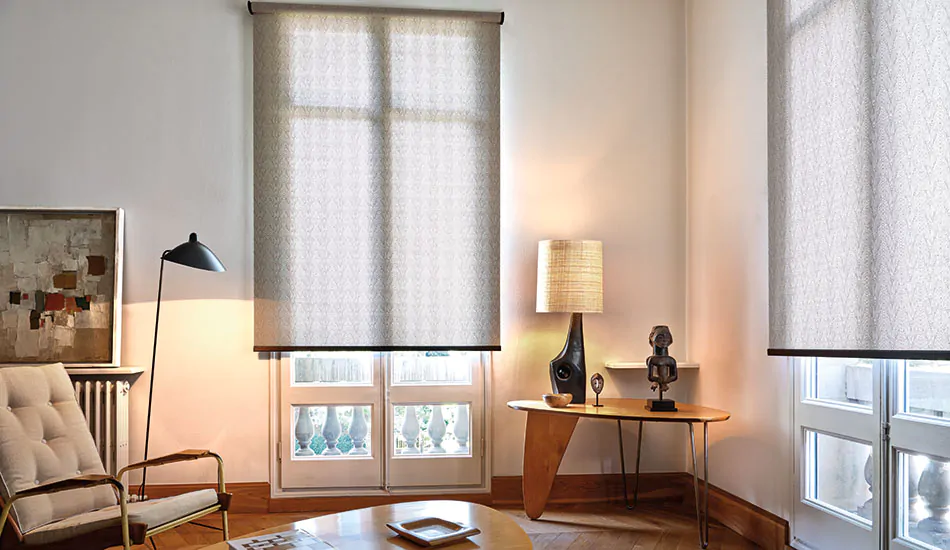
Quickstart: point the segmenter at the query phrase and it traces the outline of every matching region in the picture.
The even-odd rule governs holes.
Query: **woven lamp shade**
[[[602,242],[587,240],[548,240],[539,242],[538,261],[537,312],[599,313],[603,311],[603,282]]]

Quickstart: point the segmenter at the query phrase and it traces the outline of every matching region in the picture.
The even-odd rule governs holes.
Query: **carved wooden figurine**
[[[653,348],[653,354],[645,360],[648,370],[648,379],[651,383],[651,390],[655,391],[659,390],[659,399],[648,400],[647,408],[652,411],[676,411],[675,401],[670,399],[664,399],[663,393],[669,390],[669,384],[677,380],[678,376],[676,361],[669,353],[668,349],[673,341],[669,327],[664,325],[653,326],[650,336],[649,341]]]

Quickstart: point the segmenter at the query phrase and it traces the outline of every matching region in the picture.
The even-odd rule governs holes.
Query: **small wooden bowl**
[[[553,408],[562,408],[569,405],[573,398],[572,394],[568,393],[561,393],[557,394],[543,394],[542,398],[546,405]]]

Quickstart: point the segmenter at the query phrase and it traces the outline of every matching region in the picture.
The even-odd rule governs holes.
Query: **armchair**
[[[217,454],[206,450],[188,450],[130,465],[119,472],[118,479],[106,474],[63,365],[0,367],[0,497],[4,503],[0,515],[0,548],[103,548],[120,545],[127,549],[133,544],[142,544],[149,537],[215,512],[221,512],[224,540],[228,538],[227,512],[231,495],[225,492],[223,461]],[[160,499],[129,503],[127,489],[121,480],[127,471],[213,457],[218,462],[218,487]]]

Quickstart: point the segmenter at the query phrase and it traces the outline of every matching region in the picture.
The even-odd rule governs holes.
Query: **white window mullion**
[[[874,548],[880,544],[880,496],[873,489],[881,486],[878,474],[881,442],[879,438],[882,406],[880,400],[882,363],[840,360],[795,359],[794,364],[794,421],[798,494],[793,508],[792,533],[795,546],[821,549],[856,548]],[[871,483],[867,483],[866,472],[870,462]]]
[[[890,463],[887,469],[892,497],[890,501],[888,538],[889,548],[940,549],[950,548],[950,524],[943,508],[946,494],[950,494],[950,418],[943,415],[950,413],[950,394],[945,390],[950,384],[950,362],[908,361],[892,361],[889,378],[891,402],[889,425],[889,453]]]

